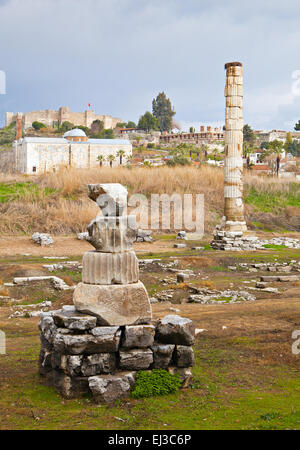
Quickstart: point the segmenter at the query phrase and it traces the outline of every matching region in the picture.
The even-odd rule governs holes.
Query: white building
[[[18,172],[29,174],[38,174],[57,170],[61,167],[90,168],[99,167],[100,163],[99,156],[102,155],[101,165],[111,165],[115,166],[120,164],[119,150],[125,153],[121,156],[122,164],[126,164],[129,158],[132,154],[132,146],[129,140],[115,139],[89,139],[81,129],[74,129],[64,134],[63,138],[35,137],[26,137],[14,142],[13,146],[15,169]],[[115,158],[111,162],[111,154]]]

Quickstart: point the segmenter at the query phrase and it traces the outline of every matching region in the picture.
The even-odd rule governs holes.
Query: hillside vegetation
[[[0,233],[30,233],[37,230],[55,234],[62,233],[66,234],[85,230],[88,223],[99,211],[95,203],[88,199],[86,195],[86,183],[100,183],[117,182],[127,186],[129,194],[137,193],[146,195],[168,193],[190,194],[203,193],[205,197],[205,223],[207,233],[211,231],[222,215],[223,207],[223,169],[204,165],[200,167],[187,167],[127,168],[123,167],[111,168],[107,167],[92,169],[63,169],[58,172],[33,177],[18,175],[0,174]],[[256,177],[250,174],[245,174],[245,190],[246,216],[249,223],[260,229],[289,230],[295,230],[300,231],[300,183],[292,182],[264,177]]]

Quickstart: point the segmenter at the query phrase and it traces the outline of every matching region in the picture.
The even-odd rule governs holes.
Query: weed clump
[[[151,372],[139,371],[136,376],[136,383],[133,390],[132,389],[131,395],[133,398],[137,398],[157,396],[166,395],[171,393],[175,393],[181,386],[181,381],[178,375],[173,375],[165,370],[159,369],[155,369]]]

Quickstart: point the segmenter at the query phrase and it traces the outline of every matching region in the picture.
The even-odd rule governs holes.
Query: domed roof
[[[76,128],[66,132],[63,136],[64,138],[67,137],[86,137],[86,134],[82,129]]]

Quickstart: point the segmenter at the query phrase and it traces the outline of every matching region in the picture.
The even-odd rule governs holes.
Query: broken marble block
[[[193,323],[190,319],[184,318],[177,315],[168,315],[159,321],[156,334],[156,339],[159,343],[170,344],[186,345],[188,346],[193,345],[195,337],[195,327]]]
[[[122,348],[126,349],[139,348],[145,348],[150,347],[153,345],[155,333],[155,327],[152,325],[139,325],[135,326],[126,326],[125,329],[124,336],[122,342]]]
[[[83,353],[88,354],[99,353],[114,352],[118,351],[119,347],[121,332],[119,329],[117,332],[112,332],[109,334],[102,334],[94,335],[86,334],[70,335],[57,332],[54,339],[53,344],[55,351],[63,354],[78,355]],[[96,328],[92,330],[95,333]]]
[[[89,315],[85,315],[80,313],[76,311],[73,306],[73,310],[69,310],[65,311],[61,310],[55,311],[52,316],[55,324],[58,327],[65,327],[71,330],[76,331],[83,331],[91,329],[96,327],[97,322],[97,318]]]
[[[107,253],[118,253],[133,250],[133,243],[136,239],[136,216],[106,217],[99,216],[91,221],[87,228],[89,234],[88,241],[97,251]]]
[[[99,374],[107,374],[115,372],[117,363],[116,362],[116,353],[101,353],[99,354],[94,354],[86,357],[83,362],[81,367],[81,371],[83,376],[91,376]]]
[[[90,314],[97,317],[99,324],[103,326],[148,324],[151,321],[152,315],[151,307],[147,292],[142,282],[138,281],[137,283],[117,285],[96,285],[79,283],[74,290],[73,301],[76,308],[79,312]]]
[[[78,376],[82,375],[81,374],[81,366],[83,362],[83,358],[85,358],[81,355],[67,355],[61,354],[57,352],[52,352],[51,363],[52,368],[54,369],[58,369],[62,371],[67,375],[71,377]]]
[[[87,186],[88,194],[89,198],[96,202],[100,208],[102,212],[103,216],[122,216],[127,206],[127,197],[128,193],[125,187],[118,183],[110,183],[108,184],[88,184]]]
[[[138,282],[139,276],[139,271],[138,260],[134,251],[130,251],[121,253],[105,253],[94,251],[90,251],[83,254],[83,262],[82,279],[83,283],[90,284],[108,285],[111,284],[126,284]]]
[[[93,376],[88,379],[89,387],[93,395],[94,400],[98,403],[111,403],[118,399],[128,396],[130,392],[131,387],[134,385],[136,376],[135,372],[122,372],[112,375],[103,375]]]
[[[69,399],[76,398],[89,393],[89,386],[88,377],[71,377],[60,371],[53,370],[47,374],[48,383],[54,386],[57,391],[65,398]]]
[[[188,346],[181,345],[177,345],[175,349],[174,356],[174,360],[176,364],[177,367],[184,367],[186,368],[194,366],[194,353],[192,347]]]
[[[153,352],[149,349],[145,348],[143,349],[134,349],[126,350],[120,349],[119,355],[120,357],[119,365],[120,369],[125,370],[129,370],[129,371],[133,370],[135,371],[140,370],[144,370],[149,368],[153,362]]]
[[[153,365],[152,367],[156,369],[167,369],[170,364],[171,364],[173,352],[175,348],[175,345],[169,344],[156,344],[151,347],[151,348],[153,352]]]
[[[38,326],[41,332],[41,339],[46,340],[49,344],[53,344],[53,342],[55,335],[57,331],[57,328],[55,324],[51,313],[49,312],[47,313],[42,313],[41,316]]]
[[[43,233],[35,232],[32,236],[32,240],[36,243],[42,246],[51,246],[54,242],[53,238],[48,234],[47,233]]]

